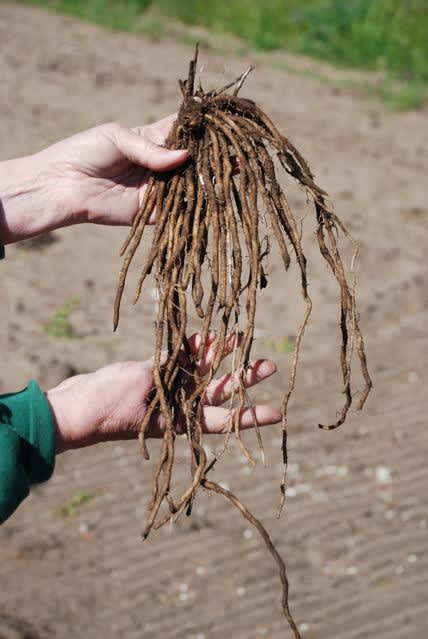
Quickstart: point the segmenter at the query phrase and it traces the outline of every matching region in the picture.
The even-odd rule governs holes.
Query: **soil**
[[[271,67],[265,60],[248,79],[242,94],[256,100],[303,153],[346,224],[361,243],[358,298],[374,390],[363,413],[352,415],[339,431],[319,432],[317,424],[332,418],[341,405],[338,353],[337,291],[317,253],[312,213],[299,189],[287,183],[292,203],[303,217],[315,311],[306,336],[295,395],[290,405],[290,467],[288,499],[283,518],[275,520],[281,471],[280,432],[273,427],[264,431],[267,466],[249,467],[235,446],[215,471],[216,479],[226,482],[265,524],[287,561],[291,587],[290,602],[305,639],[426,638],[428,628],[426,604],[428,493],[425,373],[428,363],[427,210],[428,130],[427,109],[396,115],[365,96]],[[142,460],[136,442],[108,444],[59,456],[53,480],[37,489],[0,531],[0,637],[4,639],[135,638],[244,639],[289,637],[281,611],[279,582],[275,567],[255,532],[219,497],[200,494],[192,516],[139,541],[150,493],[152,464]],[[150,122],[176,110],[180,100],[177,78],[185,76],[192,48],[169,39],[154,41],[109,31],[40,10],[2,2],[0,6],[0,160],[30,153],[77,131],[113,119],[132,125]],[[147,287],[143,303],[132,309],[128,284],[118,333],[111,332],[113,299],[120,265],[118,251],[126,230],[83,226],[57,232],[42,241],[8,247],[1,278],[2,367],[0,392],[22,388],[30,378],[37,378],[45,389],[74,373],[88,371],[112,362],[152,356],[154,298]],[[260,295],[256,353],[276,359],[280,372],[253,393],[260,402],[278,402],[290,362],[289,348],[304,308],[296,294],[297,268],[284,278],[278,255],[272,255],[269,285]],[[202,52],[204,84],[218,86],[237,76],[252,61],[207,50]],[[75,339],[54,338],[45,328],[57,308],[75,299],[70,319]],[[178,474],[188,473],[184,452],[178,459]],[[245,440],[256,451],[253,432]],[[157,442],[149,442],[156,460]],[[218,440],[206,441],[214,449]]]

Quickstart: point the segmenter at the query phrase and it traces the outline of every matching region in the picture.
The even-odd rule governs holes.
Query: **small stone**
[[[379,483],[389,483],[392,479],[392,473],[391,469],[385,466],[379,466],[375,468],[375,473],[376,481]]]

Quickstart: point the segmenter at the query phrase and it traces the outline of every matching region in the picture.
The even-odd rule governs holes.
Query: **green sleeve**
[[[53,473],[55,462],[55,426],[48,402],[37,382],[31,381],[25,389],[17,393],[0,395],[0,525],[14,512],[21,502],[29,493],[31,485],[47,481]]]

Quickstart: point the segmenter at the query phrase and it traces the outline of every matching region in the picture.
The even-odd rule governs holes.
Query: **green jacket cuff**
[[[17,393],[0,396],[0,524],[4,522],[16,509],[29,493],[31,485],[47,481],[53,473],[55,462],[55,440],[56,436],[54,422],[47,399],[36,382],[31,380],[27,388]]]
[[[23,442],[26,453],[25,458],[26,470],[30,484],[45,482],[50,478],[53,472],[55,463],[55,427],[53,417],[47,400],[38,383],[32,380],[25,389],[17,393],[0,396],[0,425],[3,424],[16,433]]]

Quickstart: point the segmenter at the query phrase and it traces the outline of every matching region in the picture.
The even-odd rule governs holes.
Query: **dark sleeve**
[[[25,389],[17,393],[0,395],[0,524],[4,522],[16,509],[29,493],[31,485],[47,481],[53,473],[55,462],[55,427],[53,417],[45,396],[36,381],[31,381]]]
[[[5,256],[5,251],[4,246],[0,245],[0,259],[3,259]]]

